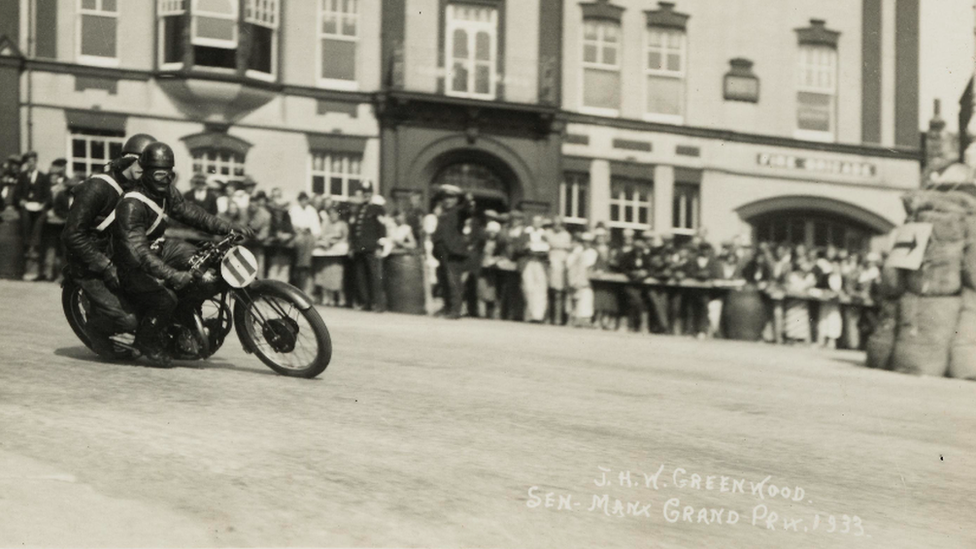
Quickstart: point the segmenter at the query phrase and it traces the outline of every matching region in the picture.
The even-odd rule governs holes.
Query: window
[[[103,171],[103,167],[111,160],[120,156],[124,140],[124,134],[116,132],[97,130],[78,130],[70,132],[69,141],[68,155],[71,174],[84,177]]]
[[[191,31],[191,43],[193,44],[195,64],[199,66],[232,69],[236,68],[236,52],[238,45],[238,2],[234,0],[193,0]]]
[[[587,198],[589,182],[589,175],[582,173],[566,173],[560,186],[559,205],[559,211],[565,222],[583,224],[587,224]]]
[[[616,113],[619,109],[621,81],[620,72],[620,24],[612,22],[599,20],[584,21],[583,54],[583,107]]]
[[[118,0],[79,0],[80,7],[78,13],[78,42],[79,62],[104,65],[118,65],[117,48]]]
[[[853,252],[865,252],[869,248],[872,231],[854,220],[821,212],[797,210],[772,213],[752,221],[755,242],[768,243],[775,245],[785,244],[790,245],[802,244],[808,247],[824,247],[830,245]]]
[[[494,98],[495,92],[497,53],[497,10],[490,7],[460,4],[447,5],[445,57],[448,64],[446,93],[450,95],[488,99]]]
[[[610,215],[610,224],[615,227],[641,229],[650,228],[653,197],[653,185],[649,182],[628,178],[613,176],[611,180]]]
[[[835,131],[837,85],[836,81],[837,65],[836,49],[828,46],[816,45],[800,45],[799,50],[799,64],[797,94],[797,137],[812,139],[832,139]]]
[[[684,102],[686,52],[686,35],[682,30],[650,27],[647,29],[646,74],[646,113],[649,117],[662,118],[678,123],[682,122]]]
[[[361,172],[362,156],[358,154],[329,152],[325,151],[312,151],[311,156],[311,187],[313,194],[325,194],[340,200],[348,200],[358,188],[362,177]]]
[[[247,0],[245,7],[244,23],[246,32],[250,34],[251,40],[249,57],[247,67],[249,75],[264,79],[273,79],[276,72],[277,43],[276,37],[279,21],[279,0]]]
[[[676,232],[685,232],[692,233],[700,227],[700,187],[698,184],[686,183],[675,183],[674,187],[673,198],[672,225]]]
[[[352,88],[356,86],[357,70],[357,54],[359,34],[358,0],[320,0],[319,41],[319,84],[323,86]]]
[[[208,175],[218,175],[223,176],[228,180],[236,180],[243,179],[245,172],[244,164],[245,160],[243,155],[234,151],[212,148],[192,150],[193,164],[193,172]]]
[[[184,60],[184,50],[183,39],[184,17],[186,9],[186,0],[158,0],[157,8],[159,31],[159,66],[163,69],[174,69],[182,67]]]

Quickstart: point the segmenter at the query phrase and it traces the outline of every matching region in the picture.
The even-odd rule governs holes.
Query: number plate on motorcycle
[[[254,255],[248,250],[241,246],[236,246],[226,253],[221,263],[221,274],[224,280],[231,286],[235,288],[241,288],[247,286],[257,278],[258,264]]]

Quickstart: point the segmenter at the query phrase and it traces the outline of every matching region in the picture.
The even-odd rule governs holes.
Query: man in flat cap
[[[22,237],[25,244],[28,266],[25,280],[37,278],[37,265],[46,211],[52,204],[51,184],[47,175],[39,171],[37,167],[37,152],[29,151],[22,156],[21,172],[15,189],[12,202],[20,211]]]
[[[470,195],[462,197],[464,191],[453,185],[442,185],[438,191],[435,199],[440,202],[441,210],[435,231],[432,238],[434,248],[433,253],[439,264],[437,268],[437,276],[445,300],[444,313],[446,318],[457,319],[461,317],[462,295],[462,277],[469,254],[468,242],[463,233],[465,222],[471,216],[473,209],[473,199]]]

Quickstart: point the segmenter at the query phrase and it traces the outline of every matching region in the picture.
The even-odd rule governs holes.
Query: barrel
[[[392,254],[386,258],[383,271],[388,311],[422,315],[426,315],[422,255],[413,253]]]
[[[19,280],[23,277],[25,267],[22,236],[18,213],[12,208],[7,208],[0,217],[0,278],[15,279]]]
[[[763,295],[757,288],[748,286],[741,289],[730,291],[726,296],[723,308],[723,323],[725,336],[729,339],[755,341],[761,340],[769,315]]]

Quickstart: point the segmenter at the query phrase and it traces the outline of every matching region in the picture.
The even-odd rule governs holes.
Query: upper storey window
[[[117,29],[119,17],[119,11],[118,0],[79,0],[78,17],[77,21],[79,38],[77,43],[78,59],[83,63],[102,65],[118,65],[117,38]]]
[[[583,16],[582,35],[582,78],[581,109],[587,111],[614,116],[619,114],[621,98],[621,61],[622,41],[621,24],[623,8],[610,4],[608,0],[598,0],[594,2],[580,4]]]
[[[446,93],[451,95],[484,99],[494,99],[495,93],[498,41],[498,10],[492,7],[462,4],[448,4],[446,12],[445,57],[448,61],[448,73]]]
[[[238,46],[239,19],[238,8],[239,4],[234,0],[193,0],[191,32],[191,42],[193,46],[195,64],[201,66],[224,68],[232,69],[236,68],[236,53]]]
[[[659,9],[645,12],[647,25],[645,43],[645,91],[646,95],[645,118],[665,122],[680,123],[684,121],[687,62],[687,23],[689,16],[674,11],[674,4],[667,2],[659,2]]]
[[[355,88],[357,80],[357,57],[359,46],[360,24],[357,0],[319,0],[320,13],[319,30],[319,66],[318,81],[320,85],[326,87]]]
[[[799,39],[797,75],[797,124],[795,134],[796,138],[826,141],[835,141],[836,135],[838,86],[837,81],[838,67],[837,44],[839,33],[827,30],[822,20],[811,20],[811,27],[804,29],[797,29]]]

